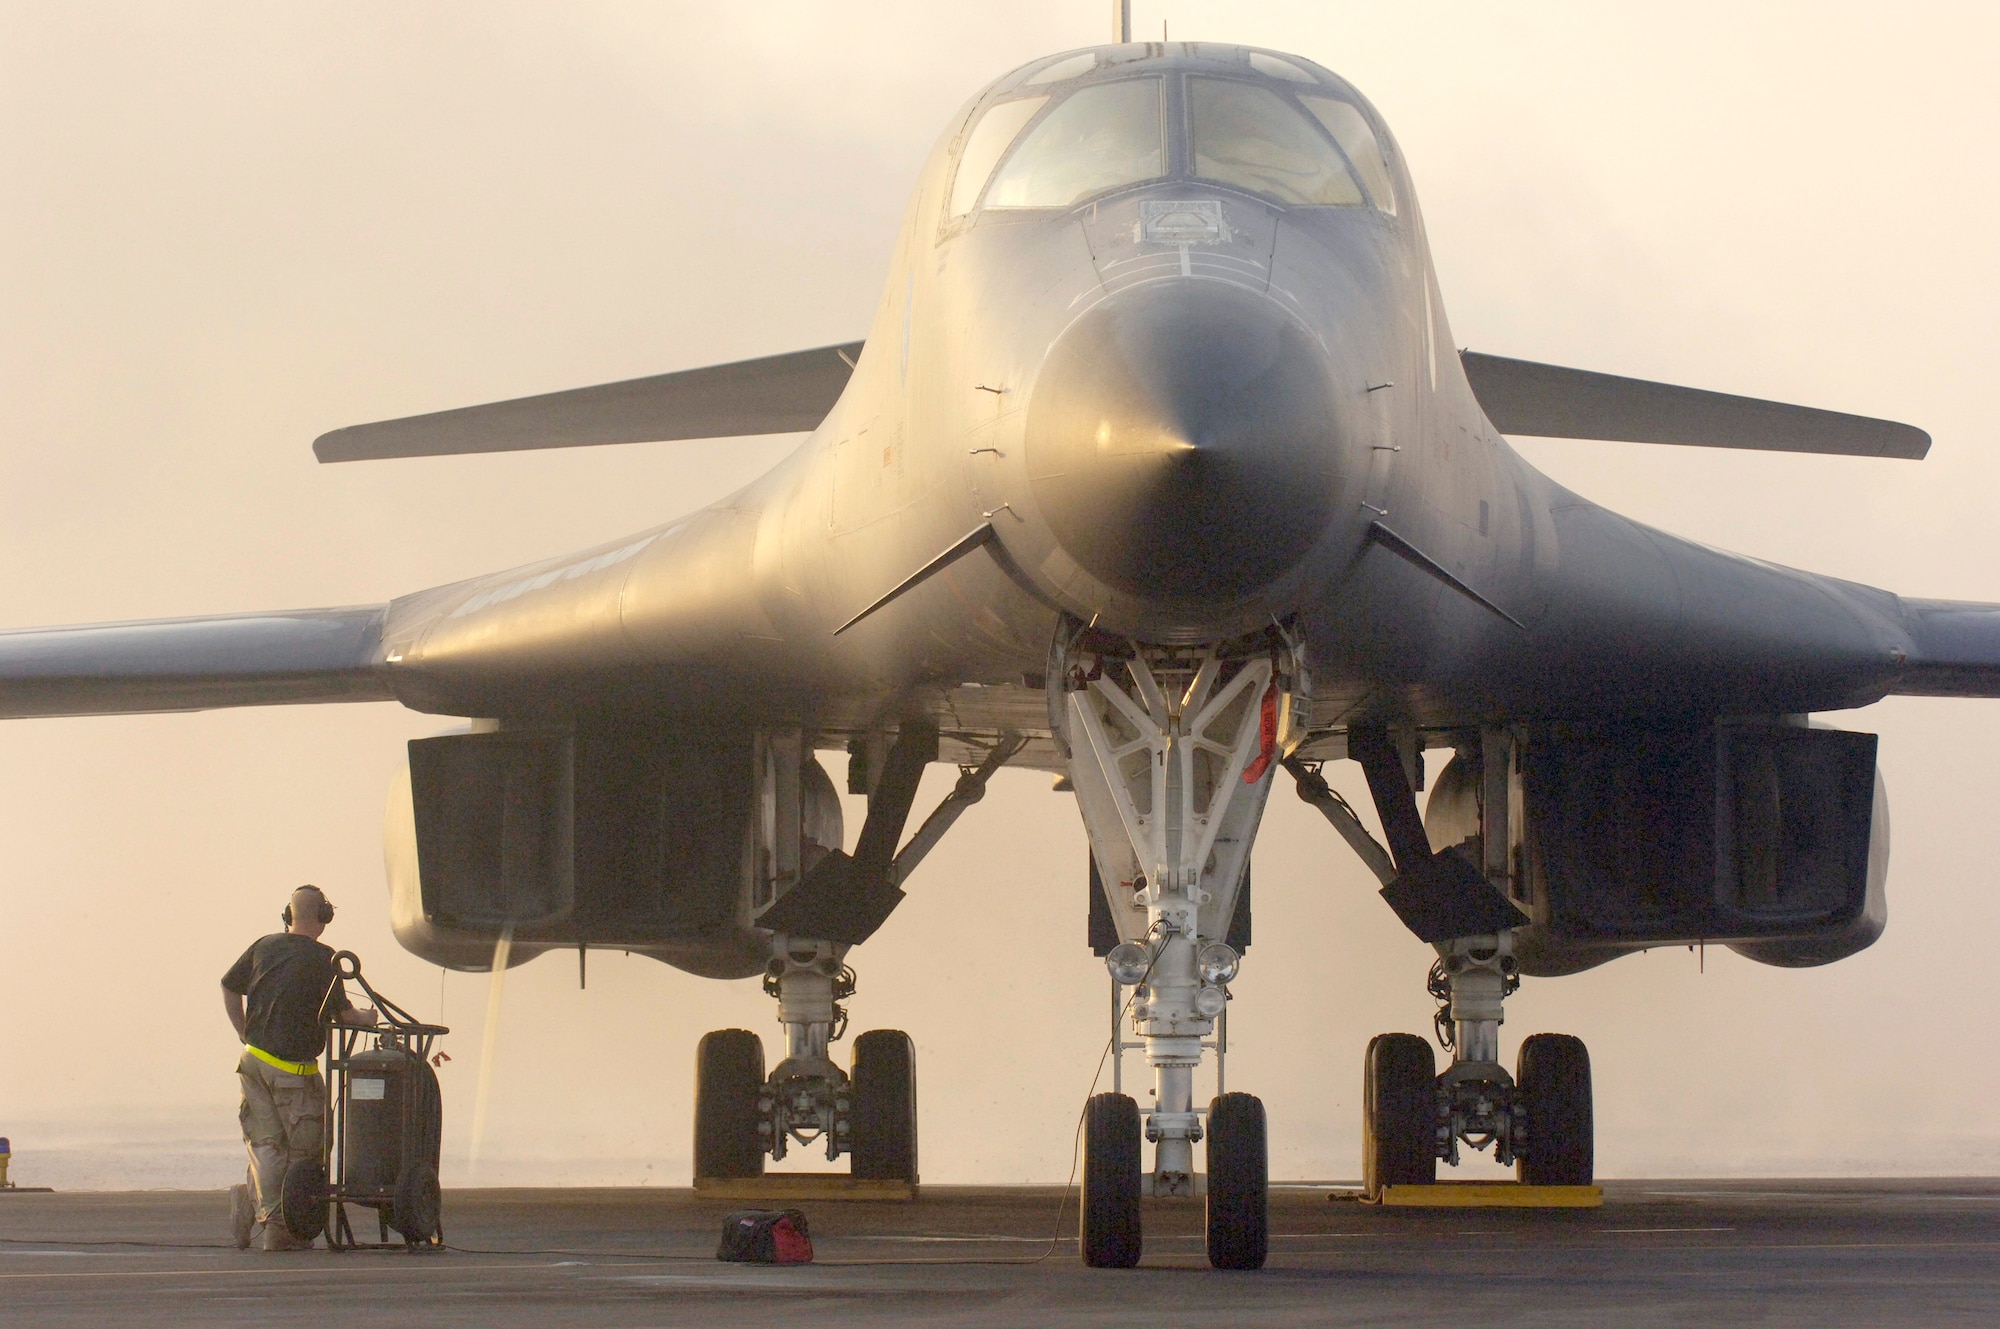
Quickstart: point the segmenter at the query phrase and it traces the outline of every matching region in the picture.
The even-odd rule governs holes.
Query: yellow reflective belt
[[[295,1075],[309,1076],[318,1074],[317,1062],[295,1062],[282,1059],[255,1046],[245,1043],[245,1048],[254,1057],[278,1069]]]

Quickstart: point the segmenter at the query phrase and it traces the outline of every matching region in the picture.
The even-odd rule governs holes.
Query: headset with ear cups
[[[330,924],[334,917],[335,908],[320,889],[309,884],[299,889],[311,890],[319,899],[316,913],[319,922],[323,925]],[[294,920],[291,905],[288,901],[281,914],[281,920],[286,928],[290,928]]]

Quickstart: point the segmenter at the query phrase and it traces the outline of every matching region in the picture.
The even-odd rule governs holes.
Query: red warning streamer
[[[1262,778],[1271,765],[1277,745],[1278,715],[1278,682],[1274,677],[1262,699],[1260,710],[1260,753],[1246,767],[1242,776],[1244,783],[1253,784]]]

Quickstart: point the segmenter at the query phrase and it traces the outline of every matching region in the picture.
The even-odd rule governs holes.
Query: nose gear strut
[[[1229,1267],[1255,1267],[1263,1263],[1266,1223],[1263,1107],[1248,1095],[1219,1095],[1206,1114],[1194,1106],[1194,1074],[1226,1003],[1240,957],[1224,943],[1275,767],[1294,732],[1303,732],[1305,687],[1302,648],[1281,630],[1221,646],[1158,646],[1121,640],[1066,620],[1058,632],[1048,672],[1052,728],[1060,737],[1110,914],[1123,941],[1107,958],[1115,982],[1134,986],[1129,1019],[1154,1073],[1154,1105],[1140,1112],[1120,1093],[1099,1096],[1086,1118],[1082,1254],[1087,1264],[1120,1265],[1137,1261],[1140,1195],[1194,1197],[1197,1191],[1193,1146],[1208,1137],[1211,1261]],[[1152,1169],[1138,1177],[1138,1121],[1154,1147]],[[1216,1131],[1217,1105],[1226,1105],[1227,1130]],[[1225,1221],[1216,1198],[1227,1195]]]

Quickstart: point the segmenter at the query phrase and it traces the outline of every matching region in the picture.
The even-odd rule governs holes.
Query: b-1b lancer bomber
[[[1365,1052],[1365,1186],[1424,1184],[1467,1149],[1488,1150],[1529,1186],[1583,1185],[1594,1175],[1590,1060],[1577,1038],[1536,1033],[1503,1065],[1498,1028],[1522,978],[1567,975],[1650,946],[1706,940],[1779,967],[1836,962],[1882,932],[1888,825],[1874,738],[1808,720],[1895,694],[2000,696],[2000,605],[1919,600],[1706,547],[1623,518],[1546,479],[1509,447],[1509,434],[1920,459],[1930,439],[1908,425],[1455,350],[1411,178],[1387,125],[1355,88],[1303,57],[1226,45],[1124,42],[1042,58],[991,83],[948,124],[916,183],[867,340],[334,431],[314,445],[323,462],[806,431],[775,469],[720,503],[579,553],[366,606],[0,633],[0,715],[18,717],[390,699],[473,726],[412,743],[389,848],[392,923],[403,946],[440,966],[486,969],[504,932],[516,961],[553,948],[619,947],[719,980],[762,975],[787,1037],[774,1069],[753,1033],[711,1032],[698,1049],[696,1176],[742,1180],[807,1147],[869,1179],[916,1180],[914,1049],[893,1029],[859,1034],[847,1067],[832,1060],[860,947],[892,918],[922,859],[1003,764],[1053,772],[1088,830],[1089,934],[1153,1075],[1151,1104],[1101,1093],[1085,1112],[1081,1254],[1093,1266],[1137,1261],[1142,1196],[1207,1195],[1209,1258],[1220,1267],[1261,1266],[1267,1248],[1265,1107],[1243,1092],[1196,1104],[1192,1087],[1245,954],[1251,845],[1280,772],[1380,879],[1385,903],[1438,957],[1428,976],[1446,1068],[1423,1037],[1383,1034]],[[822,750],[841,750],[868,811],[851,850]],[[1381,836],[1327,785],[1324,765],[1359,762]],[[941,760],[963,771],[944,803],[913,820],[920,775]],[[1426,749],[1452,753],[1420,804]]]

